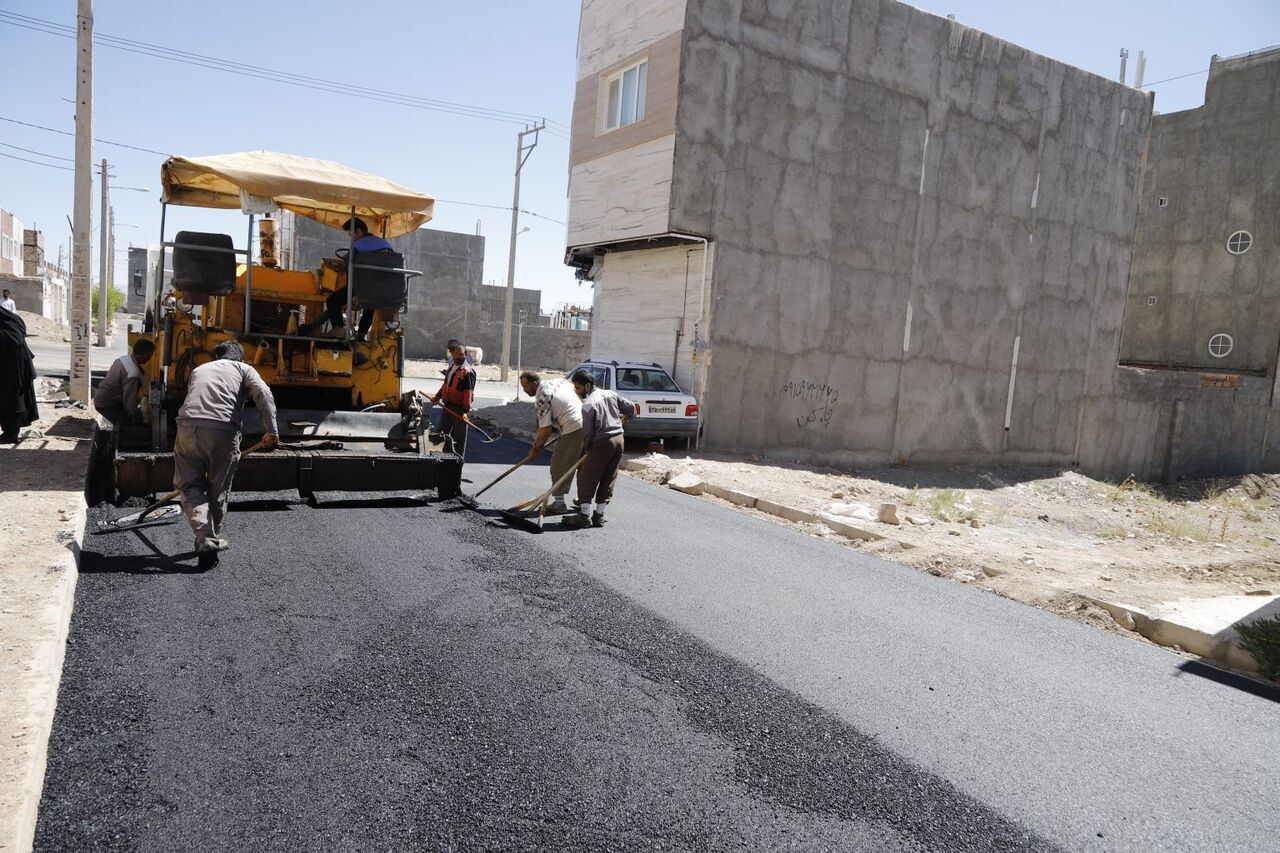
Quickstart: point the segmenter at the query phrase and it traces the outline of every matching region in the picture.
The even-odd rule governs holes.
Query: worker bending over
[[[635,404],[611,391],[597,388],[592,374],[586,370],[579,370],[570,377],[576,394],[582,401],[582,440],[586,455],[577,474],[577,510],[564,520],[568,526],[578,528],[603,526],[605,522],[605,510],[612,496],[624,447],[623,424],[639,411]],[[588,511],[594,499],[595,509],[588,517]]]
[[[119,429],[122,424],[129,421],[136,423],[141,422],[142,418],[139,408],[139,394],[143,381],[142,367],[147,364],[155,352],[157,346],[149,339],[138,339],[134,344],[131,352],[115,360],[93,396],[93,403],[98,412],[111,423],[114,429]]]
[[[207,568],[217,564],[217,553],[230,547],[221,532],[234,474],[239,460],[243,407],[250,396],[257,408],[264,433],[262,439],[263,449],[272,450],[278,443],[278,430],[274,398],[269,388],[252,367],[243,363],[243,350],[238,340],[220,342],[214,349],[214,361],[197,366],[191,373],[185,398],[177,417],[178,430],[174,450],[174,488],[180,491],[182,507],[193,530],[201,567]]]
[[[575,391],[573,383],[566,379],[543,382],[535,371],[523,371],[518,379],[526,395],[533,397],[537,428],[535,439],[525,461],[531,461],[537,457],[554,435],[555,439],[550,466],[550,475],[554,487],[553,501],[547,508],[548,514],[563,514],[567,512],[566,497],[570,487],[570,481],[560,482],[582,455],[583,439],[582,402]]]
[[[463,344],[453,340],[450,352],[451,361],[446,371],[441,387],[430,401],[443,407],[437,430],[445,436],[444,450],[464,458],[468,426],[463,418],[472,408],[476,383],[476,372],[467,359]]]

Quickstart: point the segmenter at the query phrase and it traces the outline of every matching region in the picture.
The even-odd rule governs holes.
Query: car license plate
[[[655,405],[649,404],[646,411],[651,415],[666,414],[675,415],[678,408],[674,405]]]

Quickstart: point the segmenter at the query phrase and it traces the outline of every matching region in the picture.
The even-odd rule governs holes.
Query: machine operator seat
[[[177,233],[174,241],[172,286],[184,294],[198,296],[230,295],[235,290],[237,261],[232,239],[228,234],[182,231]]]
[[[355,252],[353,256],[354,277],[350,272],[347,277],[354,282],[353,300],[363,309],[401,309],[407,302],[407,278],[405,273],[397,270],[404,270],[404,261],[402,253],[383,249],[370,252]]]

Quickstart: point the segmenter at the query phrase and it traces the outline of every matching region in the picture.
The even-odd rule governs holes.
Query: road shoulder
[[[53,720],[78,572],[77,568],[86,515],[84,484],[95,421],[81,408],[57,408],[50,402],[41,401],[41,420],[23,430],[20,444],[0,450],[0,554],[5,555],[0,580],[0,682],[6,686],[0,693],[0,852],[30,850],[43,783],[49,736]]]

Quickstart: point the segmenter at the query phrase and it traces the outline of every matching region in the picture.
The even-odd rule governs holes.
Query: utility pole
[[[100,223],[99,308],[97,321],[98,347],[105,347],[107,323],[108,253],[109,232],[108,211],[109,187],[108,164],[105,158],[101,162],[101,202]]]
[[[517,135],[516,166],[515,170],[510,245],[501,357],[500,381],[505,383],[509,378],[512,319],[514,300],[516,249],[519,209],[520,182],[521,170],[538,141],[538,133],[545,128],[545,122],[532,127],[528,127]],[[525,137],[533,134],[533,141],[526,146]]]
[[[76,126],[75,149],[72,299],[71,310],[72,344],[69,369],[71,399],[90,405],[90,288],[90,246],[91,228],[92,158],[93,64],[93,17],[92,0],[78,0],[77,39],[76,104],[75,120]]]
[[[115,223],[114,210],[113,206],[109,206],[107,219],[108,227],[108,273],[107,277],[108,281],[108,296],[111,289],[114,289],[114,274],[116,265],[115,258]],[[110,320],[108,324],[110,327]]]

